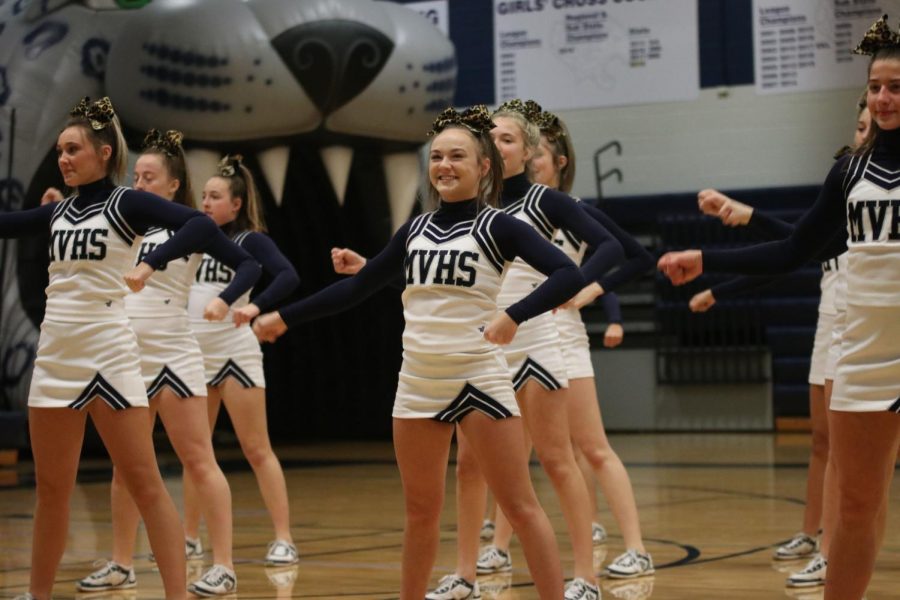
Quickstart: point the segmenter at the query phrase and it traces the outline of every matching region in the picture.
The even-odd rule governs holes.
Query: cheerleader
[[[202,209],[227,236],[259,262],[272,279],[271,283],[250,302],[248,292],[235,301],[231,309],[220,296],[235,275],[232,269],[213,256],[204,255],[189,294],[188,313],[190,324],[203,353],[210,429],[214,428],[220,407],[224,403],[244,454],[253,469],[266,507],[274,526],[275,540],[269,544],[265,558],[266,564],[281,565],[297,563],[298,556],[290,530],[288,498],[283,470],[272,448],[267,431],[264,373],[260,346],[247,324],[263,310],[272,307],[292,292],[299,282],[295,269],[265,233],[265,225],[253,178],[239,155],[225,157],[220,163],[218,174],[207,181],[202,192]],[[201,497],[195,481],[188,477],[185,481],[185,531],[190,543],[200,552],[199,531]],[[228,322],[213,322],[206,319],[208,312]]]
[[[889,490],[900,440],[900,277],[897,266],[900,218],[892,218],[900,204],[900,195],[888,175],[900,168],[900,32],[890,30],[886,16],[874,24],[855,51],[872,56],[868,70],[867,103],[873,123],[864,145],[851,155],[839,159],[829,172],[815,205],[798,222],[793,233],[787,239],[746,249],[710,251],[691,250],[663,255],[658,266],[676,285],[692,280],[705,270],[742,272],[752,274],[789,272],[826,247],[837,255],[847,248],[846,320],[835,370],[829,420],[830,456],[836,470],[839,491],[838,518],[829,553],[825,600],[859,600],[865,593],[883,535]]]
[[[159,413],[173,447],[191,480],[198,484],[212,542],[214,566],[199,580],[189,586],[189,591],[201,596],[225,594],[237,589],[232,556],[231,492],[226,479],[215,459],[211,443],[206,406],[202,355],[188,325],[187,312],[188,293],[202,254],[194,254],[171,262],[158,272],[139,293],[125,296],[125,308],[140,347],[142,372],[149,402],[151,425]],[[179,131],[170,131],[163,135],[155,129],[147,133],[134,172],[134,188],[155,194],[184,206],[191,205],[191,190]],[[118,473],[114,468],[112,490],[113,559],[77,584],[79,591],[90,592],[134,587],[136,583],[132,564],[139,514]],[[235,278],[220,296],[228,305],[250,289],[260,274],[260,266],[246,253],[221,235],[205,250],[235,269]],[[170,238],[173,233],[163,228],[151,228],[145,234],[138,253],[139,259]],[[185,555],[191,559],[192,547],[188,542]],[[208,312],[211,318],[216,316],[214,304]]]
[[[443,501],[446,466],[455,422],[472,446],[493,493],[519,533],[539,598],[563,598],[562,574],[554,534],[531,486],[519,414],[504,355],[496,345],[510,343],[520,324],[561,304],[584,285],[578,269],[532,228],[489,206],[497,201],[502,177],[501,160],[489,134],[493,126],[486,108],[479,105],[460,114],[448,108],[435,121],[429,155],[430,194],[440,207],[435,211],[418,216],[400,228],[384,251],[367,262],[355,277],[344,279],[307,299],[256,320],[255,328],[260,339],[270,341],[282,334],[289,325],[337,313],[363,300],[393,280],[399,266],[405,274],[403,360],[393,412],[394,441],[406,505],[402,568],[401,600],[420,600],[424,595],[439,541],[439,518]],[[495,299],[512,260],[523,260],[548,277],[527,295],[499,312]],[[458,598],[481,598],[474,576]]]
[[[35,209],[0,216],[0,237],[18,237],[50,231],[49,279],[45,317],[41,331],[29,395],[29,421],[36,476],[37,502],[35,510],[30,591],[24,598],[48,599],[67,538],[70,496],[75,483],[86,417],[89,412],[118,472],[143,517],[157,560],[167,598],[185,598],[185,561],[178,513],[162,482],[152,444],[147,395],[142,381],[137,342],[125,312],[124,300],[128,287],[138,292],[153,272],[164,267],[168,262],[203,248],[217,234],[214,224],[200,213],[149,194],[115,186],[113,181],[123,175],[127,150],[118,120],[107,97],[91,104],[87,98],[77,105],[57,141],[58,164],[66,185],[76,193],[62,202],[45,204]],[[174,235],[134,264],[134,243],[153,226],[175,230]]]

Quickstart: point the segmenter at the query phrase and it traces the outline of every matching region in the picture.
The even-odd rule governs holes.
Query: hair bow
[[[887,23],[888,15],[885,14],[882,18],[877,21],[871,26],[852,53],[873,56],[880,50],[886,48],[895,48],[900,47],[900,32],[892,31]]]
[[[427,134],[430,136],[436,135],[449,126],[454,125],[462,126],[468,129],[473,133],[477,135],[489,132],[494,126],[489,111],[485,105],[479,104],[471,107],[465,110],[461,113],[457,112],[453,107],[449,107],[440,113],[433,123],[431,131]]]
[[[225,177],[233,177],[239,173],[243,158],[239,153],[234,155],[227,155],[221,159],[217,167],[219,175]]]
[[[104,97],[92,103],[87,95],[74,107],[70,113],[71,116],[86,118],[90,122],[92,129],[99,131],[108,126],[116,115],[109,97]]]
[[[519,99],[514,99],[505,102],[500,105],[495,112],[495,114],[499,112],[512,112],[521,114],[527,121],[538,125],[543,111],[542,106],[533,100],[529,100],[523,101]]]
[[[171,157],[176,157],[181,149],[184,136],[182,132],[175,130],[169,130],[164,134],[154,128],[148,131],[143,141],[142,148],[145,151],[152,149],[157,149]]]

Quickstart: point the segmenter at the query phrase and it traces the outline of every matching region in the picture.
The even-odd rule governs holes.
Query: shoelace
[[[825,567],[827,564],[824,560],[820,559],[816,559],[801,571],[799,572],[805,574],[810,574],[818,571]]]
[[[208,583],[214,585],[219,585],[231,577],[223,567],[217,565],[214,566],[204,575],[203,580]]]

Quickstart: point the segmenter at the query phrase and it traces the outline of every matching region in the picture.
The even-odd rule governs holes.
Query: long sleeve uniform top
[[[90,322],[125,318],[123,300],[128,291],[122,276],[134,265],[135,242],[153,226],[174,230],[173,236],[143,257],[143,262],[158,270],[170,261],[200,250],[213,242],[216,236],[215,224],[199,212],[147,193],[116,186],[105,179],[78,187],[77,194],[63,201],[28,210],[0,215],[0,237],[9,238],[38,234],[50,230],[49,258],[46,318],[63,321]]]
[[[419,216],[403,225],[394,235],[384,250],[370,260],[355,276],[337,282],[309,297],[280,309],[279,313],[288,326],[341,312],[361,302],[392,281],[400,269],[406,274],[403,295],[405,321],[404,350],[435,353],[484,351],[489,346],[482,338],[483,329],[497,311],[496,298],[501,279],[513,260],[520,258],[548,277],[544,282],[505,310],[517,324],[558,306],[575,294],[585,283],[576,266],[531,227],[495,209],[480,207],[475,200],[457,202],[443,202],[436,211]]]
[[[900,237],[900,187],[894,174],[900,170],[900,131],[881,131],[871,151],[840,158],[833,166],[814,205],[797,223],[793,232],[786,239],[737,250],[711,250],[702,252],[704,269],[711,271],[730,271],[751,274],[770,274],[790,272],[815,256],[832,258],[847,250],[847,302],[855,304],[874,306],[900,306],[900,271],[896,268]]]

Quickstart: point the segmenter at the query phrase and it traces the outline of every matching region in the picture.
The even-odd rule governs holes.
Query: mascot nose
[[[283,32],[272,40],[272,44],[303,89],[323,114],[330,114],[357,96],[378,76],[388,59],[394,47],[394,43],[379,31],[363,23],[340,20],[325,20],[295,26]]]

